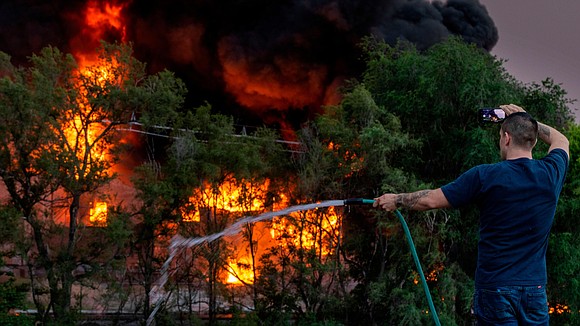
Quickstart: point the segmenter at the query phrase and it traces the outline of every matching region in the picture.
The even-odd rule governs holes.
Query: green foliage
[[[27,67],[16,67],[11,64],[7,55],[1,55],[2,75],[0,79],[0,176],[9,193],[11,202],[28,225],[33,241],[19,246],[20,253],[27,263],[46,272],[46,280],[38,280],[35,284],[48,283],[48,291],[33,288],[33,297],[42,322],[49,322],[50,308],[57,323],[74,323],[77,317],[72,306],[72,283],[96,274],[100,265],[114,266],[111,262],[127,244],[128,233],[122,231],[123,225],[113,218],[108,228],[94,231],[84,227],[81,214],[86,194],[97,196],[100,188],[115,177],[110,168],[117,162],[122,149],[119,140],[119,126],[128,124],[133,116],[159,116],[162,109],[170,111],[183,103],[184,88],[182,82],[166,72],[146,77],[144,65],[133,58],[131,46],[103,43],[97,52],[98,60],[94,65],[79,68],[71,55],[62,53],[54,47],[46,47],[38,54],[32,55]],[[56,199],[60,200],[59,206],[65,205],[66,218],[56,221],[54,212],[49,210]],[[111,209],[111,216],[128,216],[124,213]],[[106,247],[97,244],[106,240],[112,246]],[[110,234],[102,234],[108,229]],[[86,242],[78,242],[82,237]]]
[[[21,309],[25,307],[25,299],[28,288],[28,284],[15,284],[15,279],[11,278],[8,281],[0,283],[0,324],[10,326],[17,326],[34,325],[32,316],[22,315],[18,315],[14,309]]]
[[[539,83],[532,83],[526,86],[524,96],[521,100],[521,105],[538,120],[550,125],[559,130],[566,129],[569,124],[573,123],[574,119],[573,113],[569,110],[569,105],[576,101],[566,98],[567,92],[551,78],[547,78]]]
[[[252,312],[245,313],[239,309],[238,308],[234,308],[233,310],[232,308],[232,318],[230,322],[229,321],[229,325],[236,326],[255,326],[260,325],[260,321],[258,318],[257,314]]]
[[[186,131],[179,132],[179,139],[175,142],[170,150],[173,158],[181,160],[189,158],[182,155],[190,155],[192,175],[208,181],[219,180],[231,173],[239,178],[249,178],[258,173],[265,174],[275,161],[275,157],[265,155],[276,155],[275,151],[281,148],[273,143],[276,135],[261,129],[250,135],[237,135],[232,118],[221,114],[212,113],[210,104],[190,110],[181,121],[181,125]]]
[[[23,236],[22,229],[22,217],[19,213],[17,209],[12,206],[4,205],[0,205],[0,244],[3,248],[0,252],[4,256],[13,254],[12,251],[5,252],[4,249],[6,244],[14,244]]]
[[[578,312],[580,308],[580,283],[577,276],[580,271],[580,263],[574,259],[570,259],[570,257],[577,257],[580,253],[580,242],[577,236],[572,233],[559,232],[551,234],[549,248],[547,258],[547,263],[550,268],[548,269],[549,289],[549,301],[550,307],[555,308],[566,307],[563,313],[553,313],[551,316],[551,322],[561,325],[572,325],[576,323],[580,320],[580,315]]]
[[[0,209],[0,247],[1,248],[0,257],[0,324],[10,326],[15,325],[33,325],[33,318],[25,315],[20,316],[16,313],[15,309],[24,309],[26,306],[26,293],[29,289],[28,284],[16,280],[11,272],[7,272],[4,268],[4,257],[11,257],[15,255],[14,246],[22,236],[21,224],[22,220],[17,211],[13,208],[9,206],[2,206]]]
[[[575,124],[570,126],[566,132],[568,138],[570,143],[570,156],[569,169],[567,178],[567,182],[563,191],[563,194],[567,196],[576,197],[580,196],[580,126]]]
[[[424,53],[420,53],[408,44],[399,44],[394,47],[368,40],[365,44],[368,53],[367,69],[363,78],[364,83],[379,106],[383,106],[400,119],[404,131],[410,133],[413,137],[422,141],[422,160],[408,161],[408,168],[418,172],[420,177],[430,180],[444,180],[470,166],[462,159],[478,151],[475,132],[481,134],[477,124],[475,112],[478,108],[513,102],[517,93],[517,85],[506,73],[499,61],[475,46],[466,44],[454,37],[445,42],[435,45]],[[495,156],[486,158],[491,162]]]
[[[138,168],[133,182],[137,190],[141,205],[136,213],[144,227],[137,227],[134,245],[140,253],[145,289],[147,293],[154,281],[154,271],[159,270],[167,257],[165,253],[151,250],[152,244],[163,246],[160,238],[169,239],[175,230],[168,227],[168,222],[176,223],[180,234],[190,236],[204,236],[219,232],[245,214],[254,213],[251,203],[255,200],[267,203],[272,203],[271,195],[266,191],[257,191],[269,176],[280,175],[281,168],[287,159],[281,161],[283,150],[275,141],[278,135],[264,128],[249,134],[237,134],[231,117],[212,112],[212,107],[208,104],[193,109],[182,115],[172,115],[167,118],[160,118],[171,126],[170,139],[159,152],[154,139],[148,149],[151,160]],[[175,278],[199,285],[198,291],[204,291],[208,297],[210,323],[214,322],[219,309],[217,298],[227,295],[222,277],[234,248],[222,238],[210,243],[204,243],[179,258],[183,268],[176,272]],[[255,245],[251,225],[245,227],[241,235],[247,240],[252,255]],[[242,210],[238,213],[232,213],[221,206],[230,204]],[[228,189],[237,189],[238,198],[229,198]],[[156,130],[155,123],[144,126],[151,130]],[[144,315],[148,315],[150,309],[145,306]],[[198,221],[190,220],[194,215],[198,217]],[[184,306],[185,311],[192,308]]]
[[[326,114],[320,116],[310,128],[302,129],[300,138],[305,150],[298,163],[299,181],[305,195],[312,198],[340,198],[362,196],[377,193],[381,184],[404,184],[408,181],[401,170],[402,162],[400,152],[405,151],[412,151],[418,147],[418,142],[411,140],[409,136],[402,132],[398,118],[377,105],[368,90],[362,85],[355,85],[345,96],[339,107],[327,107]]]
[[[309,182],[309,193],[355,197],[367,197],[384,192],[407,192],[454,179],[459,173],[475,164],[497,161],[497,129],[481,128],[476,121],[475,110],[482,106],[496,105],[516,96],[517,84],[507,76],[500,63],[484,52],[453,38],[422,53],[405,43],[394,47],[369,40],[365,45],[368,52],[367,70],[361,84],[354,83],[346,92],[340,106],[329,108],[302,140],[306,144],[321,144],[309,147],[305,156],[312,160],[299,161],[300,183]],[[348,253],[350,272],[359,283],[361,291],[354,291],[355,302],[372,302],[370,310],[361,307],[350,310],[368,323],[378,322],[415,324],[430,323],[429,317],[417,307],[426,307],[423,293],[411,283],[414,267],[409,255],[408,248],[397,221],[381,211],[371,215],[367,212],[354,211],[345,226],[345,248]],[[465,275],[453,261],[474,261],[462,257],[473,257],[474,246],[471,250],[459,246],[468,239],[475,239],[477,221],[474,212],[465,211],[466,215],[442,211],[426,213],[409,213],[410,226],[427,273],[440,273],[440,281],[431,283],[433,293],[452,298],[471,296],[463,285],[467,277],[455,279],[444,275]],[[452,324],[468,315],[469,300],[452,300],[442,312],[442,318]],[[370,218],[376,217],[379,232],[360,233],[361,228],[369,228],[360,220],[363,216]],[[453,251],[456,256],[447,256]],[[327,146],[332,141],[334,146]]]

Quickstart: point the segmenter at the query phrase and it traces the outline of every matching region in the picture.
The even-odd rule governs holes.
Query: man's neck
[[[516,150],[508,152],[505,159],[508,160],[513,160],[521,158],[525,158],[532,159],[533,157],[531,151],[519,150]]]

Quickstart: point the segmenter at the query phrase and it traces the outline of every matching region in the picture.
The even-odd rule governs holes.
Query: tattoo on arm
[[[541,139],[550,139],[550,128],[546,127],[548,126],[542,125],[541,124],[537,127],[539,127],[538,131]]]
[[[423,191],[419,191],[412,193],[407,193],[398,195],[396,199],[396,206],[399,207],[403,207],[403,206],[407,208],[412,209],[419,201],[421,199],[428,196],[431,191],[432,190],[421,190]]]

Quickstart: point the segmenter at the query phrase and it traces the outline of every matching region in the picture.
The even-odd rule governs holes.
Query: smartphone
[[[478,110],[478,120],[482,123],[502,123],[506,116],[504,111],[500,108],[482,108]]]

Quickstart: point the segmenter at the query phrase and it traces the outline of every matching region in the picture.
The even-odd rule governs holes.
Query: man
[[[389,211],[402,207],[413,210],[423,210],[452,207],[456,208],[472,203],[476,204],[480,210],[478,256],[475,284],[474,309],[479,325],[548,325],[549,319],[545,286],[547,282],[546,263],[545,259],[550,230],[569,161],[569,142],[565,136],[553,128],[536,121],[520,107],[512,104],[500,106],[507,115],[501,127],[499,144],[502,161],[495,164],[483,164],[470,169],[454,181],[438,189],[398,194],[385,194],[375,199],[374,205]],[[549,155],[539,160],[532,159],[532,151],[538,137],[549,146]]]

